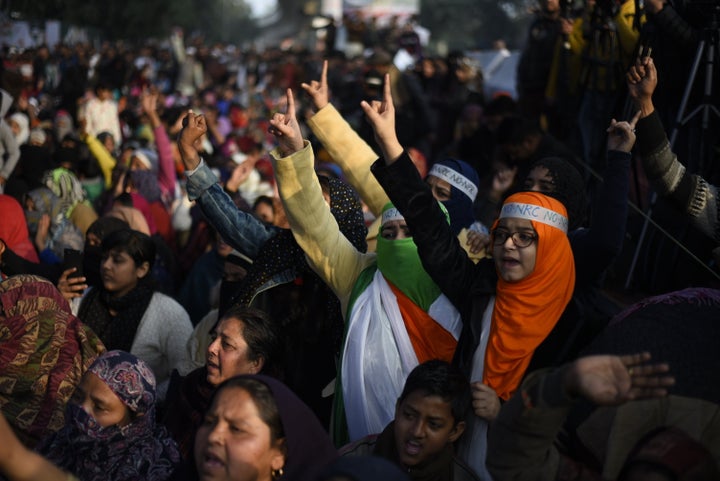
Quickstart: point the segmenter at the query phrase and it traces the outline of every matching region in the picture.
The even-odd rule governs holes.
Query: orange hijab
[[[526,218],[530,220],[538,235],[536,260],[533,272],[521,281],[512,283],[499,279],[489,338],[485,356],[483,383],[491,386],[502,399],[509,399],[519,385],[529,364],[534,351],[552,330],[570,300],[575,285],[575,269],[573,256],[567,235],[567,215],[565,207],[557,200],[537,192],[521,192],[511,196],[504,202],[500,217]],[[493,225],[493,229],[497,226],[499,218]]]

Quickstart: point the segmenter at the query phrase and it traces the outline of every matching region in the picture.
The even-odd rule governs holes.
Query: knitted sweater
[[[179,303],[165,294],[155,292],[138,326],[130,352],[145,361],[154,370],[159,394],[163,385],[163,397],[173,369],[177,369],[183,376],[192,370],[190,363],[187,343],[193,331],[193,326],[187,313]]]
[[[717,187],[709,184],[705,179],[698,175],[689,172],[672,151],[658,113],[655,111],[650,115],[639,120],[636,127],[638,152],[642,155],[645,170],[649,179],[659,194],[668,196],[682,211],[688,215],[693,225],[706,235],[720,243],[720,224]]]

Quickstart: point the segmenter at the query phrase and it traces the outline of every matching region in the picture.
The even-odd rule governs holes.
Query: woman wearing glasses
[[[476,471],[482,479],[490,479],[484,466],[487,422],[496,416],[500,407],[500,399],[508,399],[517,388],[537,347],[552,329],[570,299],[575,279],[574,262],[567,235],[567,209],[557,200],[537,192],[523,192],[512,195],[505,202],[492,230],[492,259],[475,264],[471,262],[445,222],[443,213],[415,170],[410,159],[395,136],[392,98],[386,85],[383,102],[363,103],[364,110],[373,127],[384,158],[374,164],[372,170],[396,207],[402,212],[414,237],[423,266],[443,292],[460,311],[463,321],[463,331],[455,358],[468,374],[473,384],[473,405],[475,416],[468,424],[471,429],[462,442],[460,454]]]

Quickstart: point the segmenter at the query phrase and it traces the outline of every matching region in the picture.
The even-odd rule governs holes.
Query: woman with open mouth
[[[202,481],[276,481],[313,480],[324,466],[336,458],[337,454],[327,434],[313,413],[292,391],[279,381],[263,375],[243,375],[226,380],[216,391],[203,423],[197,431],[194,452],[198,479]],[[193,479],[182,476],[174,479]]]

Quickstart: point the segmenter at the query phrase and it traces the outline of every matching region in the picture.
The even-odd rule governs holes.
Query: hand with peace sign
[[[382,151],[385,162],[389,165],[399,158],[404,150],[397,137],[395,127],[395,111],[391,91],[389,74],[386,74],[384,80],[383,101],[373,100],[371,104],[366,101],[361,101],[361,106],[366,116],[374,131],[375,139]]]
[[[304,146],[304,142],[299,124],[296,117],[294,97],[291,89],[288,88],[286,93],[287,97],[287,111],[285,114],[278,112],[274,114],[270,120],[269,132],[274,135],[277,141],[279,153],[284,157],[289,156],[301,150]]]
[[[301,86],[311,98],[316,111],[318,111],[325,107],[329,102],[329,91],[327,79],[328,61],[324,60],[321,74],[320,81],[312,80],[310,84],[302,83]]]
[[[641,111],[638,111],[629,122],[627,121],[618,122],[614,119],[611,120],[611,123],[607,130],[608,135],[607,142],[607,150],[615,150],[629,153],[632,149],[636,140],[635,127],[641,115]]]

